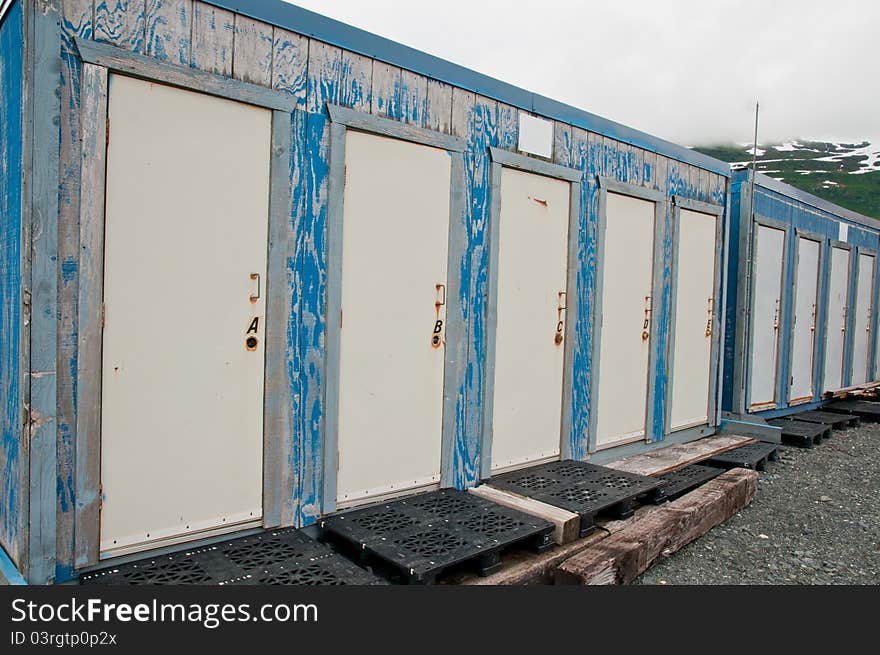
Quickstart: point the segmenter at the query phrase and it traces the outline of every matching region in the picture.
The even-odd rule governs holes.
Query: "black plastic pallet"
[[[593,522],[598,513],[609,514],[617,518],[632,516],[637,499],[641,496],[648,495],[653,499],[662,485],[658,479],[624,472],[609,468],[572,460],[565,460],[540,465],[493,477],[488,483],[495,488],[505,490],[577,513],[580,517],[580,535],[584,536],[597,528]]]
[[[861,420],[859,416],[852,414],[848,414],[833,412],[828,412],[815,410],[811,410],[789,415],[785,418],[792,420],[826,424],[831,425],[833,429],[844,429],[850,427],[858,427]]]
[[[80,579],[81,584],[125,585],[169,585],[173,584],[196,585],[365,585],[387,584],[382,579],[364,570],[298,530],[284,529],[240,538],[167,555],[135,561],[114,568],[83,574]]]
[[[823,423],[818,423],[787,419],[774,419],[767,421],[771,426],[778,427],[782,430],[782,439],[783,443],[805,448],[812,448],[814,444],[820,444],[823,439],[827,439],[831,437],[832,429],[831,425]]]
[[[880,420],[880,402],[875,402],[863,400],[850,399],[838,400],[822,407],[827,411],[858,416],[863,420],[875,422]]]
[[[657,503],[674,500],[725,472],[725,469],[699,464],[693,464],[657,477],[662,485],[653,500]]]
[[[768,461],[777,461],[779,445],[773,443],[757,442],[715,455],[703,463],[727,469],[734,468],[746,468],[763,471]]]
[[[321,522],[322,538],[338,542],[360,552],[361,556],[381,567],[388,568],[409,583],[431,584],[439,574],[453,566],[473,560],[481,575],[487,575],[500,568],[500,555],[502,550],[514,545],[527,545],[540,552],[552,546],[553,525],[547,521],[488,501],[463,491],[441,490],[421,494],[361,509],[355,509],[327,517]]]

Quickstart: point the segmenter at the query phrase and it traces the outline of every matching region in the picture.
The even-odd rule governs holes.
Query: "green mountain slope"
[[[757,169],[761,172],[825,199],[868,216],[880,218],[880,146],[866,141],[859,143],[838,143],[815,141],[796,140],[789,142],[758,146]],[[752,157],[752,145],[723,144],[712,146],[701,146],[694,149],[727,162],[739,164],[750,164]]]

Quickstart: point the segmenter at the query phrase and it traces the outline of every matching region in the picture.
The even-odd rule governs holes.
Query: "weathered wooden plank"
[[[281,91],[286,91],[297,98],[297,109],[306,110],[308,55],[308,38],[275,27],[273,39],[272,88]]]
[[[452,86],[432,79],[427,79],[426,102],[424,126],[429,129],[446,133],[450,133],[451,127],[452,101]]]
[[[72,53],[77,51],[73,39],[77,37],[85,39],[91,39],[93,34],[94,0],[63,0],[62,5],[61,25],[62,47],[63,52]]]
[[[514,509],[550,522],[554,524],[554,539],[558,545],[568,544],[578,538],[580,523],[580,518],[578,514],[520,495],[491,487],[488,483],[469,489],[470,493],[500,505]]]
[[[341,52],[339,102],[342,105],[368,114],[371,110],[372,92],[372,75],[373,59],[346,51]]]
[[[135,52],[142,53],[144,49],[144,28],[145,0],[96,0],[94,7],[94,40],[106,43]]]
[[[658,476],[700,461],[721,453],[755,442],[753,438],[735,435],[719,435],[684,444],[678,444],[635,455],[606,464],[605,466],[640,475],[651,476]]]
[[[269,25],[249,18],[237,13],[234,17],[234,40],[232,69],[234,78],[245,82],[270,87],[272,82],[273,28]]]
[[[554,163],[564,166],[573,166],[572,141],[572,132],[573,128],[568,124],[555,121],[554,126],[553,159]]]
[[[307,105],[308,109],[305,162],[305,194],[299,220],[302,225],[300,236],[302,253],[300,299],[300,349],[302,402],[300,463],[301,479],[299,510],[299,523],[312,524],[321,514],[323,499],[323,442],[325,405],[324,350],[326,327],[327,235],[327,201],[329,170],[329,119],[326,109],[326,103],[338,104],[341,57],[341,51],[337,48],[312,40],[309,47]]]
[[[196,0],[193,4],[191,52],[191,66],[207,72],[232,77],[234,35],[234,15],[230,12]]]
[[[499,147],[506,150],[516,151],[518,146],[519,126],[518,122],[519,118],[519,113],[517,109],[509,105],[499,104],[497,107],[497,127],[498,135],[497,142]]]
[[[146,0],[145,29],[145,41],[144,54],[160,60],[180,65],[189,66],[191,62],[191,45],[193,0]]]
[[[57,457],[57,509],[56,582],[72,578],[74,565],[75,439],[76,422],[75,405],[75,386],[77,366],[77,309],[79,254],[79,185],[81,164],[80,95],[81,63],[77,54],[62,53],[59,185],[58,320],[58,379],[57,416],[58,434]]]
[[[628,584],[659,560],[668,556],[732,516],[750,503],[757,490],[758,473],[744,469],[732,469],[679,499],[648,512],[616,533],[568,559],[556,570],[556,583],[585,585],[604,584]]]
[[[380,61],[375,61],[373,65],[372,78],[372,94],[371,113],[377,116],[395,119],[400,119],[400,101],[401,69]]]
[[[402,70],[400,78],[399,103],[399,117],[403,122],[421,127],[424,125],[427,99],[427,78],[407,70]]]
[[[60,36],[57,25],[60,8],[57,0],[35,2],[30,17],[32,21],[30,50],[32,72],[29,110],[32,114],[31,142],[32,152],[28,182],[31,244],[30,282],[31,302],[29,366],[29,432],[29,475],[30,481],[28,570],[31,583],[46,583],[54,580],[56,548],[56,501],[57,383],[56,368],[58,313],[57,297],[58,227],[58,166],[38,165],[40,161],[57,163],[59,155],[60,96],[61,60],[58,55],[60,48]],[[47,57],[42,53],[55,53]]]
[[[102,308],[104,191],[106,163],[106,126],[108,87],[107,69],[96,65],[83,64],[81,93],[82,139],[80,187],[80,235],[78,315],[78,344],[76,398],[77,404],[75,562],[79,567],[97,563],[99,551],[100,493],[100,465]]]
[[[468,324],[468,344],[465,383],[466,401],[462,439],[456,442],[456,485],[464,489],[477,483],[480,473],[480,446],[482,442],[482,403],[486,385],[485,352],[487,343],[488,237],[490,220],[491,162],[487,148],[498,146],[497,102],[477,95],[471,110],[472,120],[466,164],[470,162],[469,187],[471,191],[470,216],[468,223],[468,251],[469,261],[461,277],[462,286],[467,280]]]
[[[26,94],[23,84],[26,54],[24,50],[24,22],[22,3],[16,3],[9,8],[0,29],[0,126],[0,208],[0,334],[0,472],[0,544],[22,571],[27,569],[27,537],[28,467],[26,434],[23,429],[25,357],[27,352],[23,349],[26,334],[23,324],[25,232],[23,189],[25,170],[24,153],[27,147],[23,140],[25,100]]]

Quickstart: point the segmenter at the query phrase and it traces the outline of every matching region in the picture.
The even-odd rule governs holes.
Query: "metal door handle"
[[[250,298],[251,302],[255,302],[261,298],[261,277],[259,273],[250,273],[250,279],[256,281],[256,295],[251,294]]]
[[[558,310],[563,311],[567,309],[567,292],[561,290],[558,294]]]
[[[712,334],[713,314],[714,304],[714,297],[708,297],[708,316],[705,334],[706,337],[710,337]]]
[[[652,298],[650,294],[645,297],[645,317],[643,325],[642,340],[647,341],[649,337],[650,318],[652,311]]]
[[[435,306],[439,307],[446,305],[446,285],[442,284],[437,284],[435,288],[436,288],[436,295]]]

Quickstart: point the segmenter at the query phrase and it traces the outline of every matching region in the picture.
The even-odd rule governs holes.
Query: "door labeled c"
[[[257,294],[255,276],[266,280],[271,112],[263,108],[112,74],[109,89],[110,138],[107,152],[101,440],[101,482],[103,494],[100,543],[102,557],[257,522],[262,516],[263,416],[265,292]]]
[[[497,234],[498,272],[491,458],[493,471],[559,457],[564,359],[564,341],[567,304],[567,262],[571,183],[553,178],[503,167],[501,172],[499,229]]]

